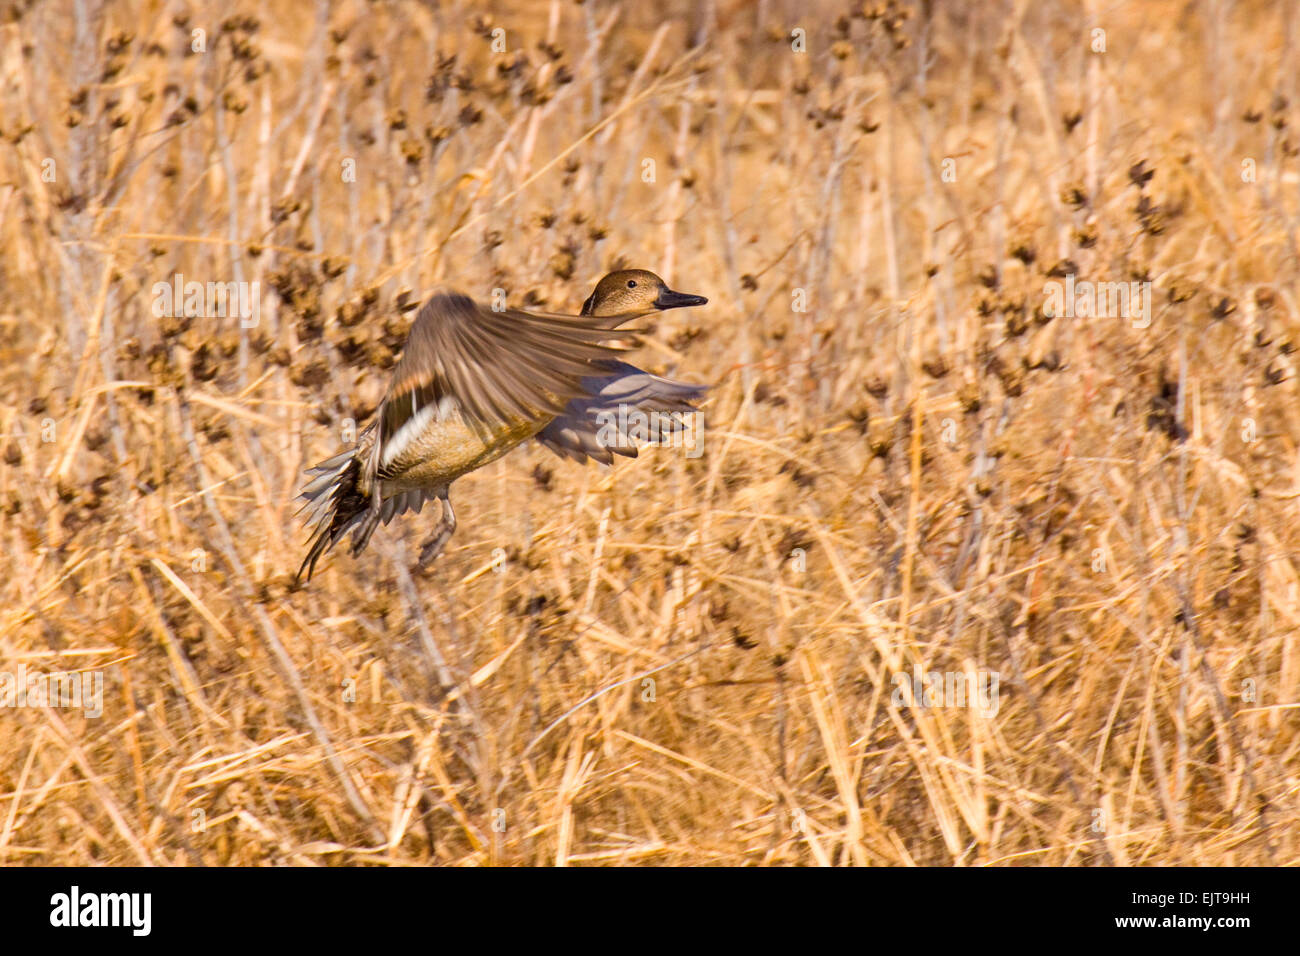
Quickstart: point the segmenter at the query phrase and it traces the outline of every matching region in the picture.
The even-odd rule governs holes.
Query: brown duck
[[[611,272],[600,281],[577,317],[512,310],[494,311],[455,291],[436,294],[420,309],[375,420],[360,435],[356,446],[308,470],[314,477],[302,491],[315,530],[297,579],[309,581],[319,558],[352,530],[352,555],[361,553],[378,524],[437,498],[442,517],[419,554],[421,567],[437,559],[457,526],[448,491],[453,480],[496,459],[532,437],[557,453],[581,462],[590,458],[609,465],[615,454],[636,457],[635,443],[620,433],[618,442],[607,442],[601,424],[621,408],[659,414],[676,423],[708,389],[661,378],[613,357],[636,343],[631,331],[618,329],[624,322],[658,311],[706,304],[707,298],[673,291],[655,274],[641,269]]]

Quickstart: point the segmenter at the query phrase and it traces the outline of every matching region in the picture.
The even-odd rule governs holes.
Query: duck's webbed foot
[[[441,507],[441,518],[430,537],[423,543],[417,563],[422,570],[438,558],[456,529],[456,521],[455,514],[448,496],[444,494],[439,499]]]

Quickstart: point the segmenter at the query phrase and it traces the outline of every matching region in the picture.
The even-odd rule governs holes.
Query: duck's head
[[[605,317],[612,316],[637,316],[668,309],[704,305],[708,301],[705,297],[672,291],[658,275],[645,270],[624,270],[611,273],[602,278],[589,298],[584,302],[581,313],[585,316]]]

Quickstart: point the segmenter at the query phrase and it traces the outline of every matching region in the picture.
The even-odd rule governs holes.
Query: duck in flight
[[[634,331],[619,328],[626,322],[662,310],[707,304],[705,297],[672,291],[654,272],[624,269],[603,277],[576,317],[517,310],[494,311],[457,292],[436,293],[419,311],[374,420],[360,435],[356,445],[308,470],[313,477],[302,491],[313,532],[297,581],[309,581],[320,557],[351,531],[353,556],[363,551],[377,526],[437,498],[442,516],[420,553],[420,567],[428,566],[441,553],[457,526],[448,491],[453,480],[491,462],[532,437],[564,457],[612,464],[613,454],[636,457],[636,446],[620,428],[616,441],[609,441],[608,421],[628,421],[619,411],[638,410],[677,426],[708,387],[661,378],[616,358],[618,353],[635,345]]]

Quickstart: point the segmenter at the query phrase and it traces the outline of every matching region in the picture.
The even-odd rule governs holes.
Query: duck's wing
[[[557,454],[581,462],[591,459],[607,465],[612,464],[614,454],[636,458],[638,444],[664,442],[689,426],[685,416],[695,410],[694,402],[705,396],[708,386],[680,382],[657,376],[622,361],[606,360],[595,363],[592,376],[583,381],[584,393],[570,401],[562,414],[550,421],[536,436],[537,440]]]
[[[593,365],[634,344],[632,333],[611,328],[609,319],[537,314],[516,310],[493,311],[456,292],[436,293],[419,311],[378,413],[379,431],[372,467],[380,478],[401,472],[406,463],[401,459],[412,438],[435,419],[456,413],[488,435],[517,422],[544,422],[562,412],[569,401],[586,393],[584,381],[592,375]]]

